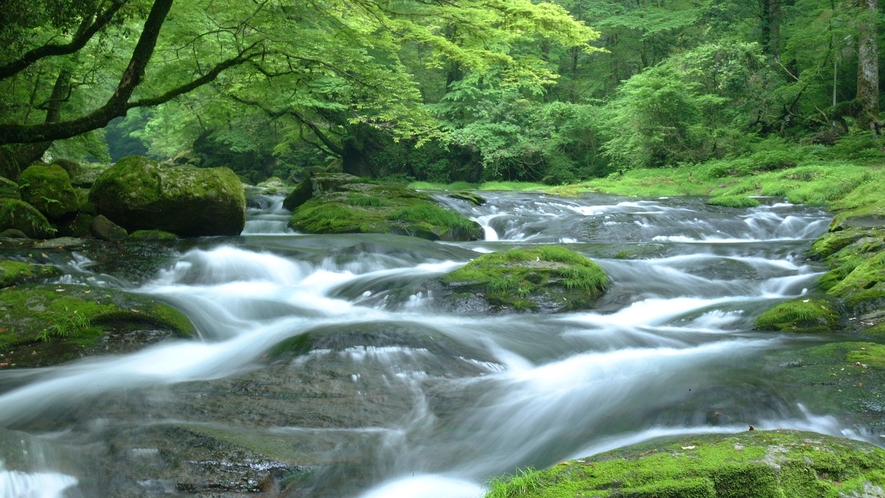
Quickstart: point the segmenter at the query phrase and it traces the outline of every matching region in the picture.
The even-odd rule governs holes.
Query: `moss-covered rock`
[[[56,224],[58,236],[71,237],[87,237],[91,236],[91,229],[95,216],[80,212],[70,219]]]
[[[442,281],[454,294],[454,298],[470,299],[480,297],[492,306],[505,309],[557,312],[592,308],[607,289],[609,280],[604,270],[598,265],[582,255],[567,249],[555,246],[540,246],[535,248],[519,249],[482,255],[461,268],[444,276]]]
[[[58,269],[52,266],[37,265],[11,260],[2,260],[0,263],[0,287],[8,287],[14,285],[51,278],[62,274]]]
[[[885,251],[879,252],[862,262],[841,280],[830,288],[828,292],[832,295],[842,298],[849,307],[858,312],[868,312],[885,306]]]
[[[76,358],[84,354],[96,354],[105,350],[108,334],[115,332],[150,329],[181,337],[195,336],[195,328],[188,318],[170,306],[143,295],[133,294],[117,290],[76,285],[44,284],[26,284],[0,290],[0,316],[4,320],[0,333],[0,348],[7,358],[19,358],[8,361],[19,366],[54,364]],[[35,352],[35,358],[29,358],[22,352],[26,350]]]
[[[28,237],[37,239],[50,237],[55,233],[56,229],[52,227],[44,215],[33,206],[23,201],[14,199],[0,199],[0,231],[8,229],[15,229],[25,233]]]
[[[833,331],[838,329],[841,323],[838,305],[833,299],[825,297],[801,297],[781,303],[761,314],[755,321],[754,327],[761,330],[806,332],[807,333]]]
[[[457,214],[440,207],[431,197],[395,184],[369,183],[351,175],[335,174],[312,176],[300,184],[284,201],[284,207],[294,210],[288,225],[293,229],[307,233],[387,233],[420,237],[431,240],[446,240],[450,241],[475,240],[484,236],[480,225]]]
[[[486,498],[522,497],[569,498],[578,496],[587,497],[682,498],[746,497],[763,498],[838,496],[885,496],[885,451],[867,443],[806,432],[783,430],[768,431],[752,431],[728,435],[700,435],[659,440],[564,463],[543,471],[529,471],[515,477],[494,480]]]
[[[810,254],[817,259],[825,259],[836,254],[844,248],[853,244],[862,238],[873,237],[881,239],[885,239],[885,230],[877,229],[847,228],[849,229],[826,233],[815,240],[810,250]]]
[[[18,184],[4,177],[0,176],[0,199],[12,198],[13,199],[20,199],[20,190]]]
[[[76,212],[79,206],[79,199],[71,184],[69,175],[62,167],[56,164],[48,165],[37,164],[29,167],[22,172],[19,182],[22,199],[35,207],[48,218],[52,220],[60,220]]]
[[[229,168],[211,168],[201,169],[188,166],[173,166],[163,165],[145,158],[132,156],[120,160],[97,179],[90,192],[90,201],[96,205],[100,213],[129,231],[144,230],[161,230],[175,233],[185,237],[220,235],[238,235],[245,226],[245,192],[239,179]]]

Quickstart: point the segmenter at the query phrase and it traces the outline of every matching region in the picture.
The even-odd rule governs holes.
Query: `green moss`
[[[856,308],[862,312],[880,307],[885,299],[885,252],[879,252],[862,262],[840,281],[829,289],[828,294],[842,298],[849,307]]]
[[[881,368],[885,368],[885,346],[879,344],[867,342],[854,343],[855,349],[846,355],[846,361],[849,363],[860,363],[869,366]]]
[[[140,157],[132,156],[122,159],[101,174],[92,187],[89,198],[97,207],[100,213],[130,232],[141,230],[161,230],[187,237],[211,235],[239,235],[245,224],[245,194],[244,187],[235,173],[228,168],[198,168],[190,166],[168,166]]]
[[[880,491],[885,482],[885,474],[881,470],[885,464],[885,451],[867,443],[796,431],[749,431],[741,434],[696,436],[655,441],[561,464],[547,470],[525,473],[509,480],[492,481],[487,498],[521,497],[572,498],[577,496],[596,497],[767,497],[846,496],[867,494],[871,486]]]
[[[840,317],[836,304],[829,299],[823,298],[809,298],[803,297],[781,303],[761,314],[755,321],[754,327],[761,330],[809,332],[819,332],[830,331],[838,329],[840,324]]]
[[[309,178],[296,188],[287,200],[293,211],[289,226],[296,230],[307,233],[389,233],[416,236],[433,240],[468,240],[480,238],[483,233],[479,225],[457,214],[439,207],[431,197],[398,185],[364,181],[348,175],[319,176]]]
[[[13,199],[0,199],[0,231],[11,228],[19,230],[25,233],[29,238],[47,238],[52,236],[56,231],[50,224],[44,215],[34,207],[24,201]]]
[[[0,315],[6,316],[6,330],[0,337],[0,349],[37,342],[60,341],[73,347],[93,345],[107,330],[133,324],[144,324],[168,330],[181,337],[193,337],[196,333],[194,326],[187,317],[170,306],[147,297],[109,289],[93,289],[88,287],[71,285],[22,285],[0,290]]]
[[[57,220],[69,214],[76,212],[80,202],[78,197],[71,184],[69,175],[61,166],[54,164],[52,165],[33,165],[23,171],[19,180],[22,199],[32,205],[49,218]]]
[[[35,265],[27,263],[8,260],[2,260],[0,263],[0,287],[7,287],[23,283],[50,278],[60,275],[62,273],[56,268],[51,266]]]
[[[129,239],[140,240],[166,240],[179,238],[176,234],[159,230],[138,230],[128,236]]]
[[[815,240],[809,252],[813,256],[820,259],[825,259],[835,254],[844,248],[854,243],[863,238],[870,237],[885,239],[885,230],[881,230],[877,229],[873,230],[860,228],[850,228],[846,229],[827,233]]]
[[[573,251],[557,246],[541,246],[534,248],[518,248],[507,251],[483,255],[457,270],[446,275],[442,280],[446,285],[480,295],[492,305],[514,308],[518,310],[527,309],[552,308],[558,311],[591,307],[607,288],[609,280],[603,269],[586,257]]]
[[[0,199],[9,198],[16,199],[20,199],[20,192],[19,185],[11,180],[4,177],[0,176]]]
[[[756,207],[760,205],[759,201],[753,198],[748,197],[744,195],[726,195],[711,198],[707,200],[707,204],[727,207],[740,208]]]

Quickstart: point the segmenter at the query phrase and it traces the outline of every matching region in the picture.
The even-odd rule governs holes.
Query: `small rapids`
[[[279,493],[316,497],[480,497],[489,478],[530,466],[539,467],[664,435],[741,431],[751,424],[759,428],[798,428],[862,439],[868,435],[828,415],[811,413],[791,393],[782,391],[764,372],[764,356],[813,339],[753,331],[754,317],[777,302],[805,294],[823,269],[802,257],[813,239],[825,231],[830,218],[821,210],[769,200],[753,209],[717,208],[696,199],[633,200],[607,196],[568,199],[522,193],[488,195],[488,203],[478,207],[440,195],[438,199],[483,225],[487,240],[446,244],[388,235],[302,235],[288,231],[281,196],[260,196],[251,204],[246,229],[238,239],[205,239],[176,254],[137,291],[173,304],[196,324],[200,340],[169,340],[128,355],[93,357],[50,368],[0,372],[0,440],[22,441],[7,457],[16,457],[16,471],[0,467],[0,497],[158,496],[170,493]],[[453,312],[441,302],[434,281],[483,253],[536,244],[563,244],[598,261],[613,281],[596,310],[553,315]],[[91,274],[84,256],[75,254],[77,278],[114,287],[115,280]],[[44,459],[28,456],[31,447],[39,447]]]

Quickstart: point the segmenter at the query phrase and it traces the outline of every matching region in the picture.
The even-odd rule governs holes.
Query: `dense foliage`
[[[102,162],[135,153],[207,166],[227,165],[250,183],[276,176],[293,180],[313,171],[342,169],[357,175],[434,181],[523,180],[559,184],[638,167],[663,167],[756,155],[792,156],[794,146],[822,146],[838,157],[880,157],[878,102],[878,34],[881,14],[876,3],[805,0],[749,2],[742,0],[635,2],[624,0],[457,0],[453,1],[323,0],[314,2],[203,0],[98,0],[57,2],[10,0],[0,5],[0,172],[12,178],[41,155]]]

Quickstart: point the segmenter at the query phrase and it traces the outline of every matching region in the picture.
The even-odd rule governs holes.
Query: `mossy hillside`
[[[833,299],[825,297],[801,297],[781,303],[761,314],[754,323],[755,328],[762,330],[781,331],[791,331],[808,333],[834,331],[840,327],[841,321],[838,306]]]
[[[0,316],[5,322],[0,337],[0,350],[13,350],[18,347],[49,343],[53,345],[52,354],[56,357],[45,361],[49,363],[64,361],[76,357],[81,349],[92,347],[109,331],[127,327],[148,326],[163,329],[181,337],[191,337],[195,335],[195,328],[188,318],[170,306],[147,297],[118,290],[71,285],[47,284],[27,284],[0,290]]]
[[[72,186],[68,173],[60,166],[56,164],[48,165],[37,164],[29,167],[22,172],[19,180],[22,199],[35,207],[48,218],[52,220],[59,220],[76,212],[80,204],[80,199]]]
[[[491,305],[519,310],[538,310],[563,311],[591,308],[608,287],[609,280],[604,270],[598,265],[579,253],[558,246],[541,246],[532,248],[518,248],[507,251],[482,255],[461,268],[444,276],[442,282],[457,292],[479,295]]]
[[[0,199],[0,231],[8,229],[16,229],[21,231],[31,238],[39,239],[48,238],[52,236],[56,233],[56,229],[52,226],[43,214],[30,204],[20,200],[6,198],[8,199]]]
[[[35,265],[28,263],[10,260],[2,260],[0,263],[0,288],[3,288],[28,282],[37,281],[58,276],[62,273],[54,266]]]
[[[492,480],[486,498],[542,497],[547,498],[600,497],[671,498],[744,497],[765,498],[839,496],[877,496],[885,491],[885,451],[866,443],[805,432],[776,430],[756,431],[727,435],[703,435],[659,440],[560,464],[548,470],[524,472],[519,476]]]
[[[229,168],[201,168],[163,165],[145,158],[132,156],[122,159],[101,174],[92,187],[89,198],[97,207],[99,212],[128,231],[145,230],[162,230],[188,237],[215,235],[239,235],[245,224],[245,210],[246,204],[244,187],[237,176]]]
[[[342,180],[333,184],[322,183],[322,178],[312,178],[305,181],[295,192],[305,189],[304,185],[311,181],[322,187],[321,194],[314,192],[309,199],[294,208],[289,226],[295,230],[307,233],[388,233],[415,236],[431,240],[474,240],[482,237],[481,227],[476,223],[437,205],[431,197],[395,184],[368,183],[351,176],[348,183]]]

